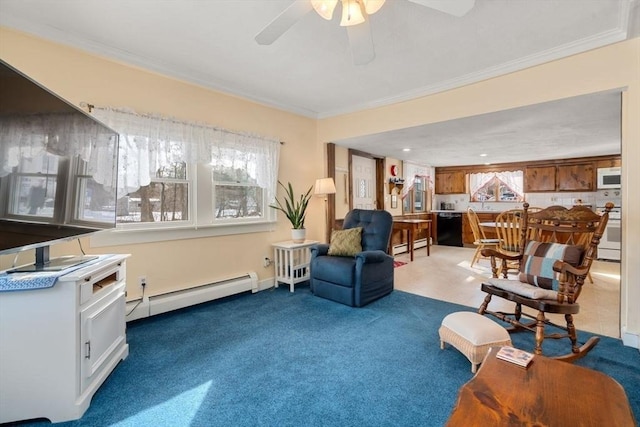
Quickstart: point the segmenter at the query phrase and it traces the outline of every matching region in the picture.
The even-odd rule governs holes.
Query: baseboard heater
[[[132,320],[155,315],[210,301],[243,292],[250,291],[254,293],[258,291],[258,280],[257,273],[250,272],[243,275],[214,282],[186,289],[145,297],[141,304],[134,310],[138,313],[132,313],[126,320]],[[136,302],[132,301],[126,305],[135,305]]]
[[[392,248],[393,254],[394,256],[398,254],[408,252],[408,247],[407,243],[401,243],[403,244],[394,245]],[[421,239],[418,239],[414,241],[414,250],[419,248],[426,247],[427,243],[426,237]]]

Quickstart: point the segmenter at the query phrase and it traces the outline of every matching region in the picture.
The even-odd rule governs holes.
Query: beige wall
[[[623,246],[621,320],[623,338],[626,343],[637,347],[640,334],[640,311],[637,306],[640,299],[640,199],[632,189],[640,188],[640,170],[637,166],[640,162],[640,64],[640,38],[623,42],[492,79],[445,92],[392,105],[321,120],[319,121],[318,136],[321,141],[337,141],[341,139],[481,114],[586,94],[618,89],[623,91],[622,126],[623,191],[622,210]]]
[[[0,29],[0,58],[75,105],[86,102],[98,105],[128,107],[140,112],[150,112],[191,121],[203,122],[228,129],[275,137],[285,142],[281,150],[279,179],[284,182],[291,181],[295,188],[307,188],[314,184],[316,178],[324,176],[324,151],[322,145],[317,143],[317,125],[315,121],[226,95],[133,67],[110,61],[5,29]],[[89,239],[83,239],[83,246],[88,253],[128,253],[132,255],[128,263],[128,300],[139,296],[137,278],[143,275],[147,277],[147,293],[151,295],[179,288],[206,283],[249,271],[257,271],[260,280],[274,277],[273,267],[263,268],[264,255],[272,255],[271,243],[290,239],[290,226],[283,214],[279,216],[279,224],[274,232],[109,247],[91,248]],[[324,233],[324,207],[321,198],[312,198],[307,219],[308,238],[322,240]],[[80,254],[76,241],[52,247],[52,254]],[[13,256],[0,257],[0,268],[8,268],[13,261]]]

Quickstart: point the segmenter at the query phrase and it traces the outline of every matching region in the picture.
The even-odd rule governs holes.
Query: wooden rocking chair
[[[579,312],[578,298],[580,294],[608,220],[609,212],[613,207],[613,203],[606,203],[605,211],[601,216],[582,206],[567,209],[561,206],[552,206],[532,214],[528,212],[529,205],[525,202],[521,220],[519,253],[512,256],[491,248],[482,249],[482,255],[490,257],[493,277],[481,285],[481,290],[487,293],[478,313],[491,315],[511,325],[510,332],[525,330],[535,333],[535,354],[542,354],[542,344],[545,338],[561,339],[568,338],[571,343],[571,352],[555,358],[571,362],[582,357],[596,345],[600,338],[592,337],[582,346],[578,345],[573,316]],[[490,311],[488,306],[493,295],[515,302],[514,313]],[[519,273],[516,279],[507,279],[507,263],[518,262]],[[564,314],[566,325],[559,325],[547,319],[546,313]],[[566,333],[544,333],[547,325],[558,328]],[[522,305],[538,311],[536,317],[522,311]],[[520,320],[523,316],[534,320],[524,322]],[[498,277],[498,270],[503,271],[503,278]]]

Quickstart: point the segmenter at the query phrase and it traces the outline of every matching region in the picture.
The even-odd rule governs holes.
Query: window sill
[[[192,225],[186,226],[165,228],[163,227],[139,229],[114,229],[101,231],[96,233],[91,236],[90,241],[92,247],[99,247],[158,242],[165,241],[222,236],[238,234],[245,234],[261,232],[275,231],[276,222],[257,222],[255,223],[235,224],[196,226]]]

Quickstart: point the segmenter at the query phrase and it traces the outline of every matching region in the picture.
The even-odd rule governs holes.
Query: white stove
[[[621,207],[618,205],[611,210],[609,214],[609,219],[603,235],[598,246],[598,259],[616,261],[620,261],[621,257],[621,241],[622,237],[621,232]],[[604,211],[604,206],[596,206],[596,212],[600,214]]]

